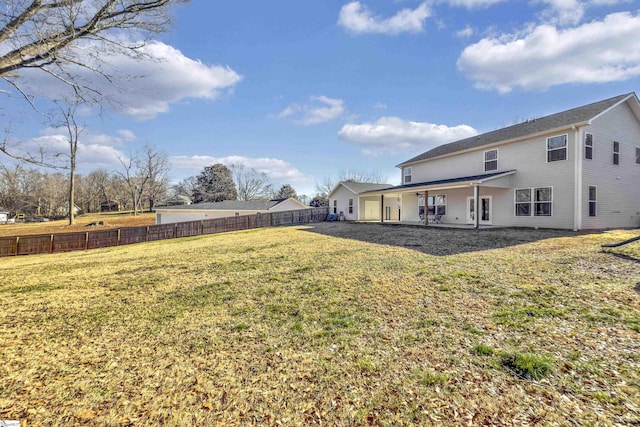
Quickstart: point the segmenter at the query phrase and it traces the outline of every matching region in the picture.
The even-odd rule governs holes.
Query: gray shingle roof
[[[263,210],[267,210],[287,199],[277,199],[279,200],[261,201],[244,201],[230,200],[218,202],[199,203],[190,205],[162,206],[156,207],[156,209],[179,210]]]
[[[467,182],[481,181],[496,177],[513,174],[517,170],[507,170],[509,171],[492,172],[478,175],[459,177],[430,181],[407,184],[391,187],[384,189],[389,191],[402,190],[419,187],[423,187],[432,186],[452,184]],[[366,193],[374,193],[379,190],[371,190]]]
[[[369,183],[350,181],[341,181],[340,183],[344,185],[350,189],[357,194],[368,191],[377,190],[391,187],[391,184],[375,183]]]
[[[511,126],[435,147],[398,165],[399,167],[416,162],[483,146],[526,136],[558,128],[568,127],[574,124],[586,122],[634,93],[628,93],[614,97],[540,118],[535,119]]]

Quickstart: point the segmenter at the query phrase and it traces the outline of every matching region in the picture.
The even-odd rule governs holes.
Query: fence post
[[[149,232],[149,226],[146,227],[145,242],[148,242]]]
[[[14,255],[18,256],[17,255],[18,253],[18,249],[19,241],[20,237],[18,236],[16,236],[16,240],[15,251]]]
[[[86,232],[85,239],[85,248],[83,249],[88,250],[89,233],[90,232]]]
[[[53,253],[54,245],[54,234],[51,234],[50,241],[50,253]]]
[[[179,223],[174,223],[174,238],[177,238],[178,236],[178,226],[177,224]]]
[[[117,237],[116,246],[119,246],[120,242],[121,234],[121,230],[119,227],[117,230]]]

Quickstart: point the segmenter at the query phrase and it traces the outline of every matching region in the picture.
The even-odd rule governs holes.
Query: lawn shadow
[[[602,252],[616,257],[625,260],[634,262],[640,264],[640,259],[636,257],[624,254],[609,251],[605,249]]]
[[[413,226],[394,224],[361,223],[345,222],[324,222],[310,225],[305,231],[340,238],[351,239],[369,243],[398,246],[437,256],[444,256],[509,247],[547,239],[577,235],[576,232],[564,230],[515,228],[468,229]]]

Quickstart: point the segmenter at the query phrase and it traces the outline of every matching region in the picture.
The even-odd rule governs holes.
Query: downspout
[[[583,165],[583,153],[581,141],[582,128],[574,126],[571,128],[574,130],[575,148],[574,153],[575,157],[574,162],[574,224],[573,231],[579,231],[582,227],[582,198],[582,183],[583,173],[582,169]]]
[[[381,194],[381,212],[380,210],[381,217],[381,221],[379,222],[383,223],[384,221],[384,194]]]

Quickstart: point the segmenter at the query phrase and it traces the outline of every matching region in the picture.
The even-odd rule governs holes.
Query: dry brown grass
[[[0,224],[0,236],[15,236],[45,234],[74,232],[88,230],[87,224],[99,221],[103,221],[103,225],[95,227],[95,229],[107,229],[123,227],[145,226],[155,224],[155,213],[145,213],[135,216],[131,213],[98,213],[82,215],[76,218],[76,223],[72,226],[68,226],[68,219],[37,223]]]
[[[0,419],[21,419],[31,425],[472,425],[628,425],[640,423],[640,262],[601,251],[600,245],[637,235],[639,230],[580,235],[548,231],[500,230],[444,230],[336,223],[257,230],[73,253],[0,259]],[[529,363],[540,375],[527,377]]]

